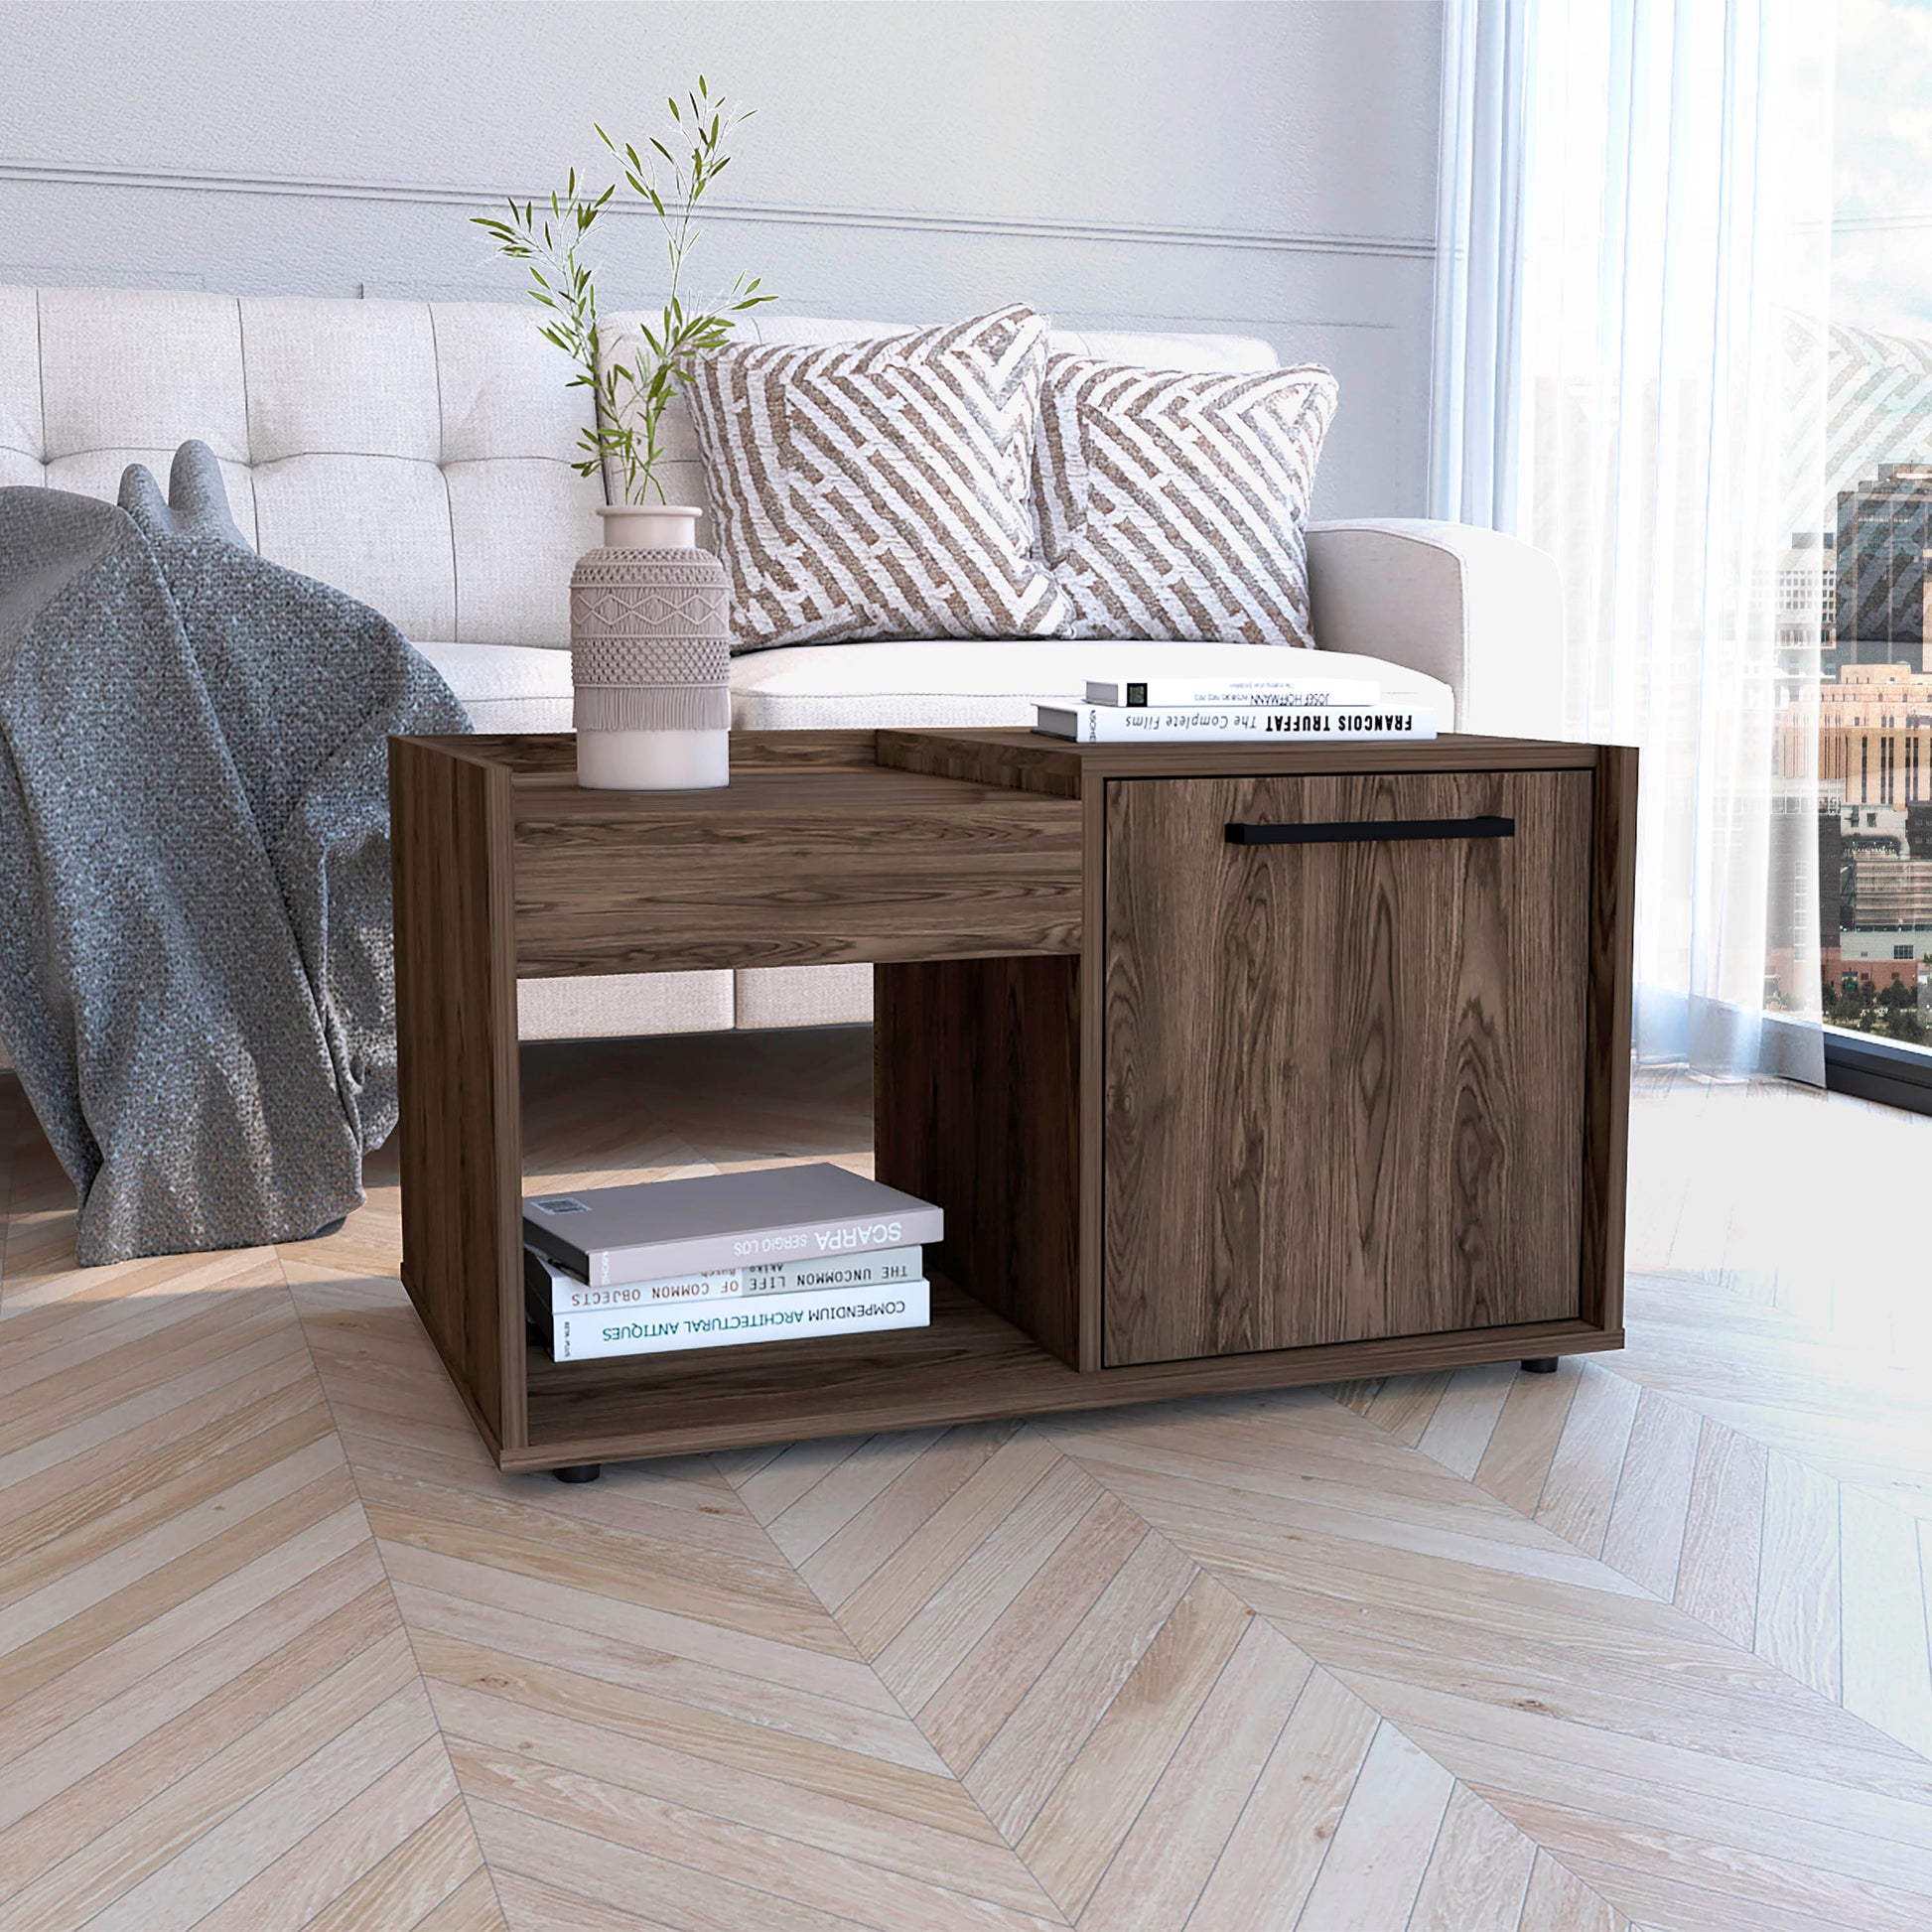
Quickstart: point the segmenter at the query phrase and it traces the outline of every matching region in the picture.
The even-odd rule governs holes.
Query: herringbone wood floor
[[[1357,1931],[1922,1928],[1932,1923],[1932,1688],[1924,1601],[1932,1551],[1932,1415],[1909,1369],[1932,1339],[1919,1200],[1932,1123],[1797,1091],[1651,1078],[1639,1089],[1633,1155],[1631,1348],[1535,1379],[1505,1369],[827,1443],[615,1469],[587,1489],[492,1470],[399,1291],[394,1170],[377,1162],[368,1206],[326,1242],[75,1272],[69,1193],[8,1074],[0,1083],[0,1200],[11,1190],[0,1297],[0,1928],[677,1929],[1087,1927]],[[778,1157],[866,1159],[869,1053],[863,1035],[823,1034],[537,1050],[528,1068],[532,1138],[549,1175],[658,1173]]]

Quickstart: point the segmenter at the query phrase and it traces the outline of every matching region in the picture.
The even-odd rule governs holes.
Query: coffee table
[[[1465,737],[1332,747],[1078,746],[1017,731],[734,733],[732,785],[712,793],[610,793],[579,789],[569,736],[394,739],[391,744],[405,1286],[498,1466],[588,1473],[603,1461],[1018,1414],[1557,1355],[1620,1345],[1636,754],[1623,748]],[[524,1339],[517,978],[857,961],[875,964],[877,1175],[944,1206],[948,1238],[929,1253],[933,1316],[928,1329],[558,1365]]]

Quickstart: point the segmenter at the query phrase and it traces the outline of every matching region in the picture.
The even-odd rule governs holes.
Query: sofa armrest
[[[1489,736],[1564,737],[1565,621],[1561,579],[1554,559],[1519,539],[1483,528],[1418,519],[1362,519],[1310,523],[1307,534],[1313,629],[1317,646],[1394,661],[1447,683],[1454,693],[1456,729]]]

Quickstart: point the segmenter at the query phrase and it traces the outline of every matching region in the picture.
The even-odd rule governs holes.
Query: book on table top
[[[537,1294],[526,1297],[527,1315],[554,1361],[561,1362],[903,1329],[929,1325],[929,1284],[921,1278],[853,1292],[778,1294],[673,1306],[580,1311],[555,1311]]]
[[[922,1249],[914,1247],[870,1251],[843,1257],[752,1265],[741,1268],[689,1273],[656,1280],[595,1288],[548,1256],[529,1246],[524,1251],[526,1294],[536,1296],[556,1313],[576,1313],[617,1310],[628,1311],[679,1304],[752,1298],[782,1293],[828,1293],[878,1287],[919,1279],[923,1274]]]
[[[1310,744],[1398,739],[1434,739],[1437,735],[1434,709],[1401,705],[1346,706],[1263,706],[1259,705],[1129,707],[1067,701],[1058,705],[1036,704],[1036,732],[1088,744],[1160,743]]]
[[[523,1200],[524,1240],[596,1289],[764,1263],[831,1259],[939,1241],[944,1217],[937,1206],[825,1162],[528,1196]]]
[[[1380,698],[1380,687],[1371,679],[1329,677],[1312,670],[1303,676],[1243,677],[1228,678],[1175,676],[1141,679],[1089,679],[1085,687],[1085,700],[1088,704],[1135,708],[1276,705],[1285,706],[1373,706]]]

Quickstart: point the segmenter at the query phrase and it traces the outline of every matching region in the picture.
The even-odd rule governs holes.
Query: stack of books
[[[921,1248],[943,1236],[939,1207],[826,1163],[525,1197],[523,1206],[526,1311],[533,1330],[557,1362],[923,1326],[929,1322],[929,1298]]]
[[[1343,740],[1434,739],[1437,733],[1434,709],[1384,705],[1373,681],[1322,678],[1311,668],[1296,675],[1244,678],[1183,677],[1088,681],[1084,700],[1036,705],[1037,732],[1091,744],[1154,742],[1184,743],[1331,743]]]

